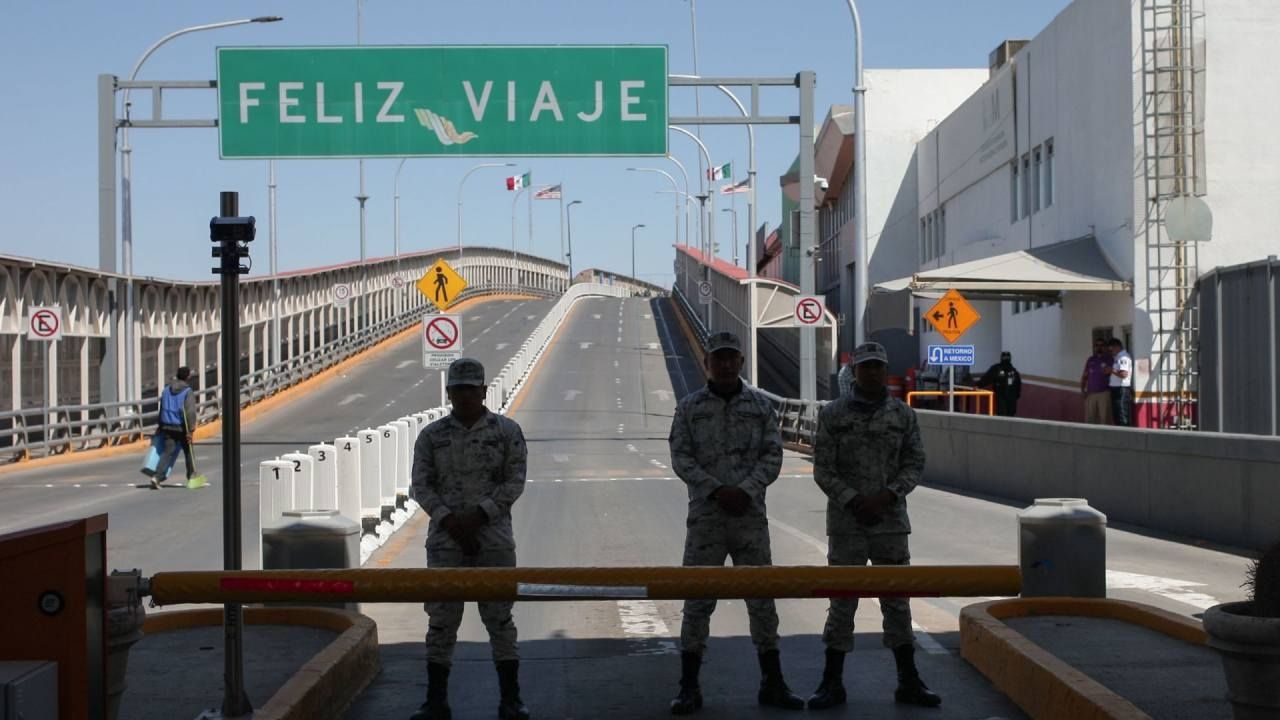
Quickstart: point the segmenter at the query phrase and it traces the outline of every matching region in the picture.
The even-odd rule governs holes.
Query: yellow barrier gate
[[[414,603],[448,601],[549,601],[642,598],[658,600],[705,599],[873,597],[995,597],[1019,595],[1021,588],[1020,570],[1015,566],[962,566],[828,567],[689,567],[366,569],[334,570],[167,572],[154,574],[147,589],[156,604],[292,602]]]
[[[971,390],[969,391],[912,391],[907,393],[906,400],[908,406],[914,407],[913,400],[917,397],[941,397],[949,395],[962,398],[975,397],[981,400],[985,399],[987,406],[987,415],[994,416],[994,392],[987,390]],[[978,411],[980,415],[982,403],[978,402]]]

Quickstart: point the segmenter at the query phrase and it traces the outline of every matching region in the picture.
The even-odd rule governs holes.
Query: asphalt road
[[[109,513],[108,562],[110,568],[141,568],[146,575],[158,571],[216,569],[222,568],[222,501],[221,444],[216,438],[196,443],[196,466],[210,478],[209,488],[189,492],[180,483],[184,474],[181,458],[168,484],[159,491],[151,490],[138,470],[142,453],[0,475],[0,533],[100,513]],[[306,446],[440,405],[439,372],[422,370],[420,341],[413,335],[385,351],[352,366],[319,387],[280,406],[243,426],[242,485],[243,548],[253,548],[258,514],[258,463],[288,452],[305,451]],[[481,360],[489,373],[497,373],[550,309],[552,301],[492,300],[463,307],[464,353]],[[244,558],[245,569],[258,567],[257,556]]]
[[[536,566],[674,565],[681,562],[687,495],[671,469],[666,439],[676,401],[703,379],[665,301],[592,299],[581,301],[567,319],[513,409],[530,446],[529,483],[514,512],[520,565]],[[521,639],[525,699],[540,718],[662,717],[679,675],[680,602],[620,601],[518,603],[515,615]],[[893,661],[881,645],[878,608],[868,601],[859,610],[857,647],[847,672],[853,703],[831,717],[1008,718],[1022,715],[958,657],[958,612],[970,599],[913,600],[923,676],[946,700],[941,711],[898,709],[892,701]],[[1108,536],[1112,576],[1123,586],[1112,593],[1193,615],[1207,602],[1237,597],[1244,558],[1113,529]],[[913,562],[918,564],[1017,563],[1016,505],[922,487],[911,496]],[[419,606],[368,605],[363,610],[377,620],[385,669],[348,718],[407,717],[425,693],[422,639],[427,619]],[[705,718],[770,717],[781,713],[757,709],[753,695],[759,678],[742,601],[722,601],[712,619],[713,638],[704,668]],[[781,476],[768,493],[775,564],[825,564],[824,498],[813,482],[808,458],[788,452]],[[474,608],[468,607],[460,634],[451,690],[455,718],[490,717],[497,699],[486,633]],[[795,692],[808,695],[820,679],[825,600],[779,600],[784,668]],[[370,567],[423,567],[422,521],[404,530],[415,537],[380,549],[370,560]]]

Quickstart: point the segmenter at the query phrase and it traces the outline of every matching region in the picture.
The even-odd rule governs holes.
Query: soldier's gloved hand
[[[873,495],[866,497],[861,504],[860,511],[866,513],[877,516],[881,516],[896,499],[896,495],[892,491],[885,489]]]
[[[462,533],[469,536],[475,534],[483,525],[487,523],[488,518],[482,510],[476,509],[462,513],[458,517],[457,523]]]
[[[730,486],[723,486],[714,493],[713,497],[724,511],[735,517],[741,516],[749,509],[751,501],[750,495],[738,487]]]

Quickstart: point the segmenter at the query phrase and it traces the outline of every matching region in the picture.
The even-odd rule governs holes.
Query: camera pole
[[[212,271],[221,278],[221,391],[224,570],[240,570],[242,565],[241,504],[239,276],[248,272],[248,268],[240,263],[240,258],[249,256],[248,244],[255,236],[255,218],[238,218],[238,192],[224,191],[220,193],[220,216],[210,221],[210,238],[215,244],[212,254],[222,262]],[[243,659],[243,625],[242,608],[239,603],[226,603],[224,607],[224,695],[221,715],[225,718],[250,716],[252,708],[244,688]]]

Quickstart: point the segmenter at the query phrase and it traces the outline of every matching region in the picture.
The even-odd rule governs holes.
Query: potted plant
[[[1271,547],[1250,567],[1245,584],[1250,596],[1249,601],[1225,603],[1209,608],[1204,615],[1203,624],[1209,638],[1209,645],[1219,651],[1222,657],[1233,714],[1236,720],[1257,720],[1280,717],[1280,542]]]

